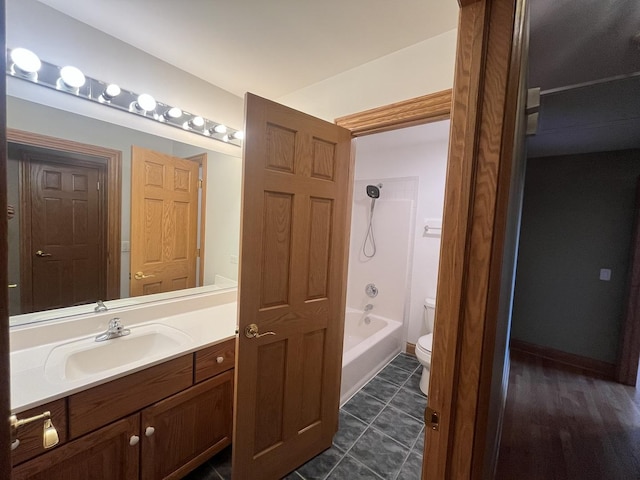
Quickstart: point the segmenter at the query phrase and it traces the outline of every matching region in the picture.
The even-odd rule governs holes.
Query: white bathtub
[[[340,400],[341,406],[367,382],[387,363],[401,350],[401,322],[350,308],[346,308],[345,325]]]

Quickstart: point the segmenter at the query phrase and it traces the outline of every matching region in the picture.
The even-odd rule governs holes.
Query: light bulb
[[[60,73],[60,77],[63,83],[69,88],[73,89],[77,89],[83,86],[86,80],[84,75],[78,68],[71,66],[66,66],[61,68]]]
[[[215,126],[213,130],[217,133],[223,134],[227,132],[227,128],[226,126],[222,124],[219,124]]]
[[[29,50],[24,48],[16,48],[11,50],[10,57],[15,66],[21,71],[27,74],[35,74],[41,67],[42,63],[36,54]]]
[[[140,110],[147,111],[152,111],[156,109],[157,104],[155,100],[150,94],[146,94],[139,95],[136,103]]]
[[[109,102],[114,98],[121,94],[121,89],[118,85],[114,84],[109,84],[98,98],[101,103]]]
[[[231,136],[235,139],[242,140],[244,139],[244,132],[242,131],[237,131]]]
[[[166,112],[165,116],[176,119],[181,117],[183,113],[181,109],[177,107],[172,107]]]
[[[204,121],[203,117],[199,116],[195,116],[191,121],[192,125],[196,127],[200,128],[204,125],[205,121]]]
[[[230,138],[229,139],[229,135],[225,134],[222,138],[223,141],[225,142],[229,142]]]

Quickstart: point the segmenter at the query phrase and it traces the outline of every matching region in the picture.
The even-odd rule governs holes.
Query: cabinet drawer
[[[196,352],[195,357],[195,382],[197,383],[214,376],[229,369],[234,368],[235,360],[235,338]]]
[[[43,420],[39,420],[19,427],[16,437],[20,442],[18,447],[12,451],[12,464],[16,465],[52,449],[45,450],[43,446]],[[66,403],[66,399],[61,399],[17,414],[18,419],[24,419],[41,414],[46,411],[51,411],[51,420],[58,433],[59,439],[59,444],[54,449],[66,442],[67,438],[67,424]]]
[[[135,412],[151,404],[187,388],[192,385],[193,375],[193,356],[189,354],[126,376],[68,397],[69,419],[69,438],[75,438],[125,416]]]
[[[91,434],[76,440],[67,442],[66,444],[30,461],[23,463],[12,470],[12,480],[63,480],[97,478],[113,480],[129,480],[138,478],[140,445],[131,441],[132,436],[139,436],[139,415],[133,415],[105,427]]]

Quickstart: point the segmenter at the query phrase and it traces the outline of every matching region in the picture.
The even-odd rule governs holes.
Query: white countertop
[[[14,414],[118,378],[235,337],[237,310],[236,291],[221,293],[201,296],[193,299],[171,301],[126,309],[60,322],[37,324],[11,330],[11,407]],[[118,316],[126,329],[155,324],[165,325],[179,330],[188,336],[188,340],[177,347],[149,355],[138,361],[71,380],[61,378],[57,379],[45,373],[45,365],[54,348],[74,341],[91,338],[104,331],[109,319]],[[128,338],[124,337],[105,341],[115,342]]]

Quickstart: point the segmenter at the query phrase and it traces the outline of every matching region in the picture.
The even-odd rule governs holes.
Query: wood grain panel
[[[163,201],[158,199],[144,199],[144,217],[145,221],[144,236],[143,240],[145,245],[144,252],[144,263],[160,262],[162,259],[162,237],[163,231],[161,227],[164,207]]]
[[[323,392],[322,385],[322,372],[324,363],[325,341],[325,330],[323,329],[306,333],[303,337],[303,344],[304,358],[302,368],[303,389],[302,390],[302,404],[300,414],[300,422],[297,429],[301,432],[321,419],[322,397]]]
[[[193,185],[195,185],[191,177],[191,171],[178,168],[174,168],[174,176],[173,180],[174,190],[180,192],[190,192]]]
[[[266,162],[266,168],[279,171],[291,173],[294,173],[295,152],[296,132],[281,126],[269,123],[266,130],[267,139]]]
[[[190,233],[192,230],[190,223],[191,218],[189,214],[190,204],[183,202],[175,202],[173,206],[173,224],[175,227],[176,232],[184,232],[184,235],[174,235],[174,245],[171,258],[174,260],[186,260],[189,252],[189,248],[191,244]]]
[[[62,174],[59,172],[46,169],[43,172],[43,190],[55,190],[57,191],[62,190]]]
[[[127,480],[138,479],[140,445],[133,446],[129,445],[129,440],[132,435],[139,435],[139,415],[134,415],[109,425],[95,432],[57,448],[44,455],[22,464],[13,469],[11,476],[11,480],[81,480],[94,479]]]
[[[231,444],[233,395],[233,372],[226,372],[167,399],[159,402],[143,410],[141,417],[141,467],[140,478],[144,480],[153,480],[165,478],[179,478],[225,447]],[[147,427],[154,427],[154,433],[147,437],[145,433]]]
[[[149,161],[146,161],[144,165],[144,177],[145,181],[144,185],[150,187],[156,187],[163,188],[165,184],[165,168],[163,164],[160,164]]]
[[[13,466],[19,464],[36,456],[51,451],[43,449],[43,421],[39,421],[21,426],[18,430],[16,437],[21,441],[17,449],[11,452]],[[51,420],[58,433],[59,441],[57,448],[67,442],[67,420],[66,399],[60,399],[17,414],[18,419],[23,419],[42,414],[44,411],[51,411]]]
[[[84,391],[68,397],[69,423],[69,438],[75,438],[110,422],[139,410],[144,407],[189,387],[192,383],[193,375],[193,355],[186,355],[181,357]]]
[[[335,164],[336,158],[336,144],[325,140],[317,138],[313,138],[313,154],[311,176],[316,178],[328,180],[332,181],[334,177]]]
[[[293,195],[284,193],[272,192],[264,192],[264,210],[262,243],[263,257],[261,291],[261,308],[287,304],[289,296],[290,266],[293,205]]]
[[[258,379],[255,401],[255,422],[254,457],[258,456],[266,450],[283,440],[283,408],[285,397],[286,362],[287,348],[287,341],[277,341],[259,346],[257,354],[259,367],[265,372]]]
[[[335,124],[351,130],[353,136],[359,136],[438,121],[450,117],[452,100],[452,89],[422,96],[342,117],[335,120]]]
[[[307,300],[327,297],[328,288],[329,270],[331,256],[331,240],[333,220],[333,201],[330,199],[318,198],[310,198],[309,221],[309,267]]]
[[[143,287],[143,295],[153,294],[157,293],[161,293],[163,291],[162,287],[162,283],[158,282],[147,282]]]
[[[72,174],[72,190],[76,192],[84,192],[88,191],[88,183],[89,185],[88,177],[85,175]]]
[[[234,367],[235,361],[235,338],[222,343],[206,348],[195,353],[194,382],[197,383],[212,377]]]

